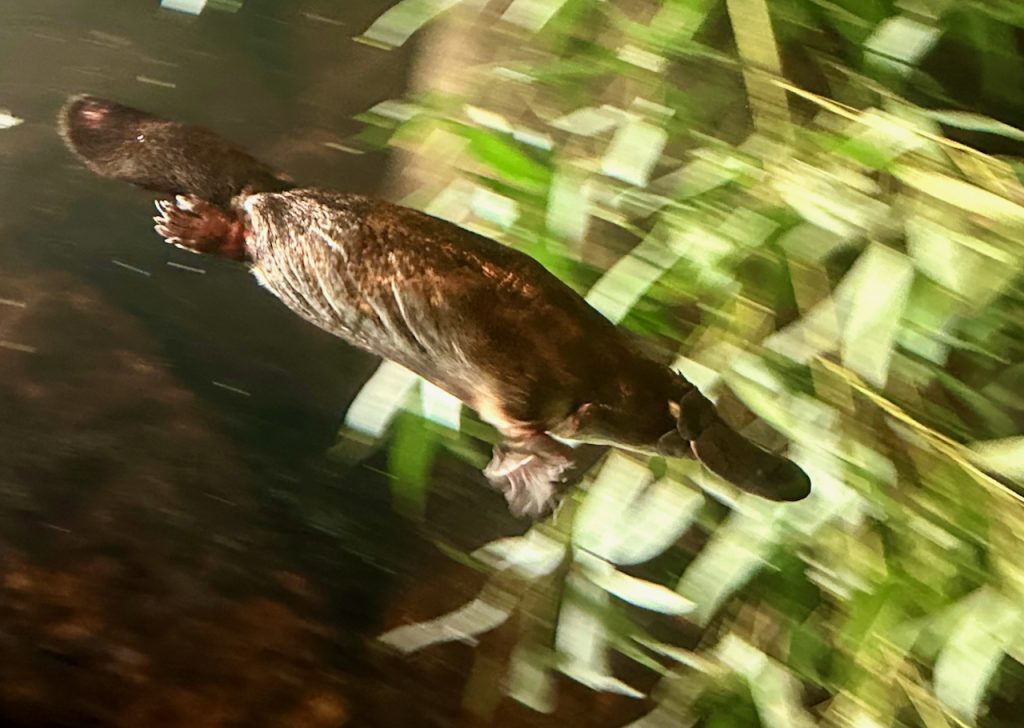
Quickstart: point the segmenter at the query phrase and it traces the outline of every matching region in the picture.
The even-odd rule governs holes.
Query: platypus
[[[795,501],[808,496],[811,481],[797,465],[748,441],[723,421],[712,402],[680,374],[642,354],[630,338],[535,260],[495,241],[419,211],[357,194],[299,185],[205,128],[164,119],[96,96],[71,97],[60,113],[61,132],[71,150],[98,176],[129,182],[167,197],[157,200],[156,232],[168,242],[191,251],[227,257],[246,264],[261,284],[301,317],[348,342],[405,367],[460,399],[503,437],[483,473],[503,492],[514,514],[541,515],[551,507],[573,465],[572,449],[562,441],[597,443],[671,457],[694,456],[710,470],[740,488],[772,500]]]

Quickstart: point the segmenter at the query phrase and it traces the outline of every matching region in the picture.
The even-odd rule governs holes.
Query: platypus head
[[[588,403],[579,408],[568,420],[569,436],[577,439],[614,445],[667,457],[695,457],[712,472],[743,490],[774,501],[794,501],[803,499],[810,493],[811,485],[809,478],[800,467],[784,457],[762,449],[738,433],[722,420],[714,404],[679,374],[650,361],[632,374],[628,382],[620,382],[604,403]]]
[[[194,195],[204,200],[224,205],[241,192],[263,192],[284,190],[293,186],[290,182],[256,159],[204,128],[161,119],[136,109],[93,96],[83,95],[70,98],[59,114],[61,133],[70,149],[93,171],[101,176],[128,182],[144,188],[172,195]]]
[[[811,487],[810,479],[799,466],[782,456],[763,450],[734,430],[721,419],[715,405],[694,386],[678,402],[669,404],[676,421],[676,431],[665,436],[659,443],[662,454],[671,455],[683,448],[690,451],[712,472],[743,490],[774,501],[798,501],[809,495]]]

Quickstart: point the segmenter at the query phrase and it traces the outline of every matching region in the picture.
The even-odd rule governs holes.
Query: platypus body
[[[752,445],[720,419],[712,403],[678,373],[638,353],[625,334],[534,260],[494,241],[418,211],[368,197],[325,189],[300,187],[206,129],[166,120],[97,97],[73,97],[61,112],[61,130],[70,148],[99,176],[125,181],[175,198],[157,201],[156,231],[169,242],[192,251],[225,256],[248,265],[261,284],[303,318],[361,348],[404,366],[470,405],[504,437],[484,475],[504,493],[514,513],[537,515],[547,511],[572,466],[571,449],[555,438],[605,444],[669,456],[694,455],[712,471],[741,488],[774,500],[798,500],[810,493],[809,479],[797,465]]]

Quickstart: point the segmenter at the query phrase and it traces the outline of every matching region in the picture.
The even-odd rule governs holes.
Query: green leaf
[[[494,224],[503,229],[508,229],[515,223],[519,216],[519,205],[509,197],[478,186],[474,191],[470,201],[470,207],[477,216]]]
[[[513,126],[504,115],[498,113],[482,107],[467,104],[463,106],[463,111],[468,119],[473,122],[476,126],[496,131],[502,134],[511,134],[513,131]]]
[[[755,248],[764,245],[775,233],[780,226],[777,222],[754,211],[746,208],[739,208],[728,213],[717,230],[719,234],[735,242],[743,248]]]
[[[1024,480],[1024,437],[1012,437],[1003,439],[980,442],[976,442],[970,445],[971,459],[984,468],[1017,480]]]
[[[624,319],[643,296],[666,271],[679,260],[681,253],[663,240],[667,231],[657,228],[637,246],[608,269],[605,273],[591,288],[586,295],[587,302],[611,321],[618,323]]]
[[[967,598],[967,607],[938,658],[934,668],[935,693],[944,703],[961,715],[973,720],[979,713],[986,692],[1006,652],[1024,623],[1024,613],[1020,604],[1007,598],[990,587],[983,587]]]
[[[654,478],[646,466],[616,451],[612,451],[606,459],[591,485],[574,521],[572,539],[575,547],[607,560],[617,540],[615,531],[623,521],[622,514]]]
[[[870,167],[880,169],[885,168],[896,158],[930,144],[919,128],[906,119],[877,109],[869,109],[859,115],[845,132],[850,138],[838,146],[835,151]]]
[[[567,0],[514,0],[503,13],[502,19],[533,32],[538,31],[545,26],[558,11],[566,4]]]
[[[884,20],[864,43],[865,50],[871,53],[874,61],[891,69],[900,74],[907,74],[912,70],[935,44],[940,36],[940,31],[937,27],[923,23],[905,16],[896,16]]]
[[[509,659],[508,673],[506,678],[508,695],[531,709],[543,713],[552,713],[556,705],[556,685],[550,666],[550,650],[546,650],[535,644],[524,645],[521,641],[513,651]]]
[[[550,574],[564,561],[566,554],[566,546],[545,534],[541,529],[533,528],[523,536],[499,539],[483,546],[472,553],[473,557],[496,569],[512,568],[526,576],[532,578]]]
[[[947,110],[924,110],[924,115],[942,124],[968,130],[989,133],[1024,142],[1024,131],[1003,122],[978,114],[967,112]]]
[[[432,469],[439,447],[438,435],[418,417],[410,414],[403,414],[397,418],[388,458],[389,471],[392,477],[390,482],[391,494],[396,510],[410,517],[421,518],[424,510]]]
[[[550,181],[551,173],[548,167],[536,161],[498,134],[461,125],[459,131],[468,141],[468,150],[480,163],[494,171],[509,183],[534,193],[545,194]]]
[[[1024,223],[1024,207],[1018,204],[970,183],[935,172],[900,165],[894,168],[894,173],[902,182],[944,202],[954,205],[975,215],[987,217],[993,220],[1014,224]]]
[[[737,250],[736,242],[724,235],[718,230],[709,228],[699,224],[692,224],[683,229],[674,227],[669,229],[668,240],[669,247],[675,254],[692,262],[704,273],[717,271],[723,260]]]
[[[627,118],[624,111],[608,106],[600,107],[584,107],[575,110],[550,122],[552,127],[575,134],[585,136],[594,136],[605,132],[616,127]]]
[[[905,324],[898,333],[899,345],[925,359],[940,365],[945,364],[951,347],[945,335],[955,321],[955,317],[965,308],[965,304],[948,290],[942,287],[928,277],[925,269],[929,268],[930,263],[918,267],[925,275],[917,277],[912,286],[904,316]]]
[[[563,168],[554,175],[549,193],[546,215],[546,226],[554,234],[576,243],[584,241],[589,226],[590,214],[590,189],[583,175],[569,168]]]
[[[1000,293],[1015,278],[1021,262],[1001,249],[979,238],[959,233],[922,216],[914,216],[907,221],[906,229],[908,249],[918,269],[934,280],[970,302],[971,306],[975,308],[983,306]]]
[[[207,3],[207,0],[161,0],[161,6],[163,9],[187,13],[195,15],[199,15]]]
[[[642,636],[633,637],[639,643],[654,653],[671,659],[683,666],[690,667],[703,672],[713,673],[717,667],[713,661],[696,652]]]
[[[599,569],[589,575],[593,582],[610,594],[644,609],[674,615],[680,615],[692,611],[695,605],[675,592],[662,585],[630,576],[614,569]]]
[[[403,408],[409,399],[419,379],[416,375],[405,368],[391,362],[383,362],[373,375],[359,391],[346,413],[345,424],[354,430],[375,437],[381,436],[397,412]]]
[[[457,432],[460,428],[461,411],[462,405],[461,401],[430,382],[423,380],[420,385],[421,405],[422,414],[425,418],[446,428]]]
[[[787,655],[787,664],[794,670],[815,682],[820,682],[819,674],[822,666],[826,665],[832,651],[830,642],[822,632],[809,622],[793,625],[790,631]]]
[[[505,599],[494,599],[494,594],[486,590],[479,597],[459,608],[433,620],[401,626],[387,632],[378,637],[378,642],[404,654],[415,652],[431,645],[455,641],[463,641],[474,642],[477,635],[490,631],[506,621],[512,613],[515,603]]]
[[[877,195],[872,183],[862,175],[857,174],[844,178],[829,174],[808,165],[794,164],[779,170],[774,181],[775,186],[784,201],[807,221],[844,239],[865,235],[876,229],[889,215],[888,207]]]
[[[423,207],[423,211],[433,216],[441,218],[457,224],[462,224],[468,217],[471,207],[471,201],[478,185],[460,177],[451,181],[442,189]]]
[[[462,2],[462,0],[402,0],[378,17],[376,21],[360,36],[355,40],[384,48],[392,48],[401,46],[419,29],[447,10]]]
[[[668,139],[668,133],[663,129],[641,120],[634,120],[627,123],[618,130],[601,162],[601,169],[604,174],[638,186],[646,185]]]
[[[753,165],[739,156],[725,153],[712,149],[698,149],[691,154],[695,158],[679,168],[653,181],[649,187],[652,191],[661,192],[681,201],[696,197],[729,184],[746,174],[753,174],[758,171]]]
[[[793,674],[783,666],[747,642],[734,635],[728,635],[720,642],[715,651],[716,655],[721,662],[743,676],[748,683],[753,700],[763,725],[770,728],[813,728],[816,724],[810,713],[801,704],[798,682]]]
[[[594,689],[641,696],[636,692],[613,677],[610,672],[609,651],[610,640],[606,620],[609,603],[608,593],[586,578],[581,570],[571,571],[566,579],[563,600],[558,617],[555,640],[556,649],[562,661],[558,667],[563,673]]]
[[[689,42],[705,22],[714,4],[711,0],[665,0],[651,20],[648,27],[662,44],[669,48],[679,48]]]
[[[846,278],[851,289],[851,298],[848,311],[840,311],[841,317],[845,312],[842,341],[842,355],[844,364],[877,387],[883,387],[887,380],[895,339],[908,298],[914,274],[912,265],[907,257],[882,245],[872,244],[862,255]]]
[[[723,525],[715,530],[709,543],[705,546],[683,574],[676,591],[697,605],[692,618],[699,624],[706,624],[725,601],[748,581],[766,562],[767,558],[777,544],[777,534],[770,517],[761,508],[749,514],[734,512]]]
[[[672,546],[693,523],[704,502],[702,495],[669,478],[662,478],[647,488],[623,514],[605,542],[606,554],[609,561],[621,565],[637,564],[650,560]]]
[[[593,690],[622,695],[632,698],[641,699],[645,698],[644,693],[632,687],[621,680],[612,676],[578,667],[573,667],[563,671],[570,677]]]

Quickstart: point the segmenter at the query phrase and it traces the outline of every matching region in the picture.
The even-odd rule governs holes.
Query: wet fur
[[[407,367],[473,407],[506,438],[485,473],[506,495],[513,510],[536,515],[548,508],[572,464],[571,451],[550,436],[612,444],[673,457],[694,453],[715,472],[747,490],[777,500],[796,500],[808,494],[810,482],[798,467],[749,443],[720,420],[712,404],[680,375],[640,354],[620,331],[536,261],[494,241],[418,211],[363,196],[316,188],[297,188],[252,157],[204,129],[170,121],[94,97],[76,97],[62,111],[61,128],[70,148],[97,174],[179,197],[158,203],[157,231],[168,241],[199,252],[219,254],[248,263],[260,282],[300,316],[349,342]]]

